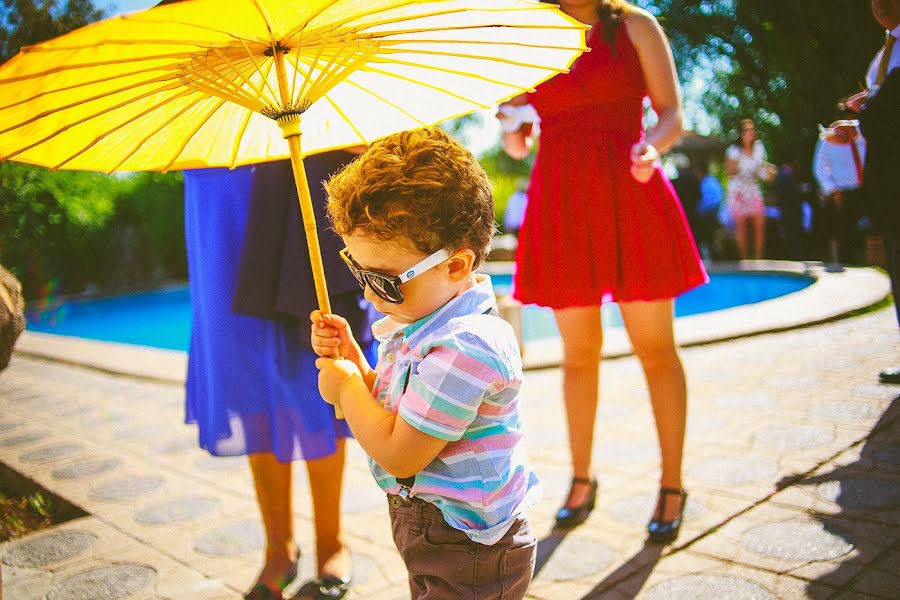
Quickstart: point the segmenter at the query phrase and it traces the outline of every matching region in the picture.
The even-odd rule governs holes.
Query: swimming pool
[[[27,311],[27,330],[71,336],[186,351],[189,343],[191,316],[190,298],[187,286],[179,286],[149,292],[97,299],[65,302],[50,309]],[[675,304],[676,316],[684,316],[755,303],[785,295],[802,289],[814,282],[813,278],[786,273],[753,272],[712,274],[710,283],[690,291],[677,298]],[[523,310],[523,336],[526,342],[558,336],[552,313],[549,309],[528,305]],[[606,327],[622,327],[622,320],[615,304],[606,304],[601,313]],[[508,293],[511,285],[511,275],[492,275],[497,294]]]

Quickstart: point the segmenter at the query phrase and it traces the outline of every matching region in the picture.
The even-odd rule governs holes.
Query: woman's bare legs
[[[754,258],[759,260],[763,258],[765,236],[766,220],[764,209],[759,211],[752,216],[752,220],[754,232]]]
[[[572,469],[574,477],[590,479],[594,426],[598,401],[599,367],[602,345],[602,329],[599,306],[570,308],[553,311],[561,334],[564,349],[563,366],[563,391],[567,420]],[[565,505],[573,508],[583,505],[590,491],[590,485],[585,483],[573,483],[571,493]]]
[[[291,564],[299,558],[299,551],[294,538],[292,503],[292,480],[291,463],[280,463],[272,453],[249,454],[251,470],[253,474],[257,500],[264,524],[267,543],[265,563],[257,581],[276,591]],[[345,459],[345,440],[338,439],[336,452],[326,457],[306,461],[313,507],[318,574],[343,578],[351,574],[351,557],[344,543],[341,526],[341,504],[342,478]]]
[[[336,452],[323,458],[306,461],[313,507],[316,545],[317,567],[319,576],[331,575],[340,578],[350,577],[352,567],[350,553],[344,542],[341,521],[341,500],[346,439],[338,439]]]
[[[662,468],[660,486],[678,489],[682,487],[682,461],[686,422],[687,396],[685,375],[674,339],[673,324],[673,300],[621,303],[620,308],[635,354],[640,360],[648,386],[660,445]],[[670,501],[665,503],[662,519],[668,521],[676,517],[680,509],[679,503]]]
[[[747,230],[749,218],[745,216],[732,213],[735,226],[735,238],[738,249],[739,257],[742,260],[747,260],[749,248],[748,247]]]
[[[292,563],[298,561],[299,551],[294,538],[292,506],[291,463],[280,463],[272,453],[257,453],[248,456],[255,487],[257,501],[263,521],[266,535],[266,546],[265,563],[257,581],[280,594],[282,580]]]

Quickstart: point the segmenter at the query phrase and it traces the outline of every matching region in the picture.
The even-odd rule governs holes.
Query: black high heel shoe
[[[588,484],[591,486],[587,498],[580,506],[571,508],[565,505],[562,506],[556,514],[556,526],[563,528],[572,527],[582,523],[586,520],[595,507],[598,485],[596,479],[588,479],[576,477],[572,479],[572,486],[577,483]]]
[[[659,511],[660,517],[664,514],[666,501],[669,496],[678,496],[681,501],[679,512],[673,520],[669,521],[664,521],[660,518],[654,518],[650,520],[647,527],[648,537],[651,542],[658,543],[669,543],[673,541],[677,538],[683,519],[683,515],[688,494],[684,489],[665,488],[661,488],[659,499]]]

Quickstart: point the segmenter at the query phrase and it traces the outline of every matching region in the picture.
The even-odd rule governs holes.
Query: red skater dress
[[[592,50],[580,56],[567,74],[556,75],[527,96],[541,118],[539,147],[528,191],[528,204],[519,237],[514,280],[514,297],[523,302],[558,308],[598,305],[606,301],[642,301],[672,298],[708,280],[680,203],[673,188],[659,168],[646,184],[638,183],[630,174],[630,148],[643,137],[642,104],[647,93],[639,59],[624,24],[616,29],[614,53],[598,25],[590,30],[587,42]]]

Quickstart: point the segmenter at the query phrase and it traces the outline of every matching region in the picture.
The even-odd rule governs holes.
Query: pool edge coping
[[[768,272],[812,276],[815,281],[804,289],[770,300],[679,318],[675,326],[676,339],[681,347],[696,346],[805,327],[839,319],[878,304],[890,295],[890,282],[887,275],[871,267],[848,267],[840,272],[833,272],[820,262],[765,261],[709,262],[706,267],[711,273]],[[181,385],[185,382],[187,370],[187,352],[29,331],[24,331],[13,350],[16,355],[85,367],[116,375]],[[558,339],[526,343],[523,360],[526,370],[558,367],[563,356]],[[631,355],[631,348],[623,327],[604,330],[604,358],[611,359]],[[487,262],[485,272],[510,268],[508,263],[494,264]]]

